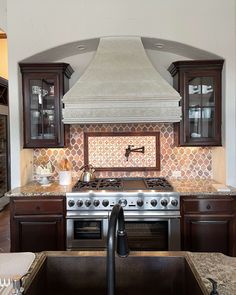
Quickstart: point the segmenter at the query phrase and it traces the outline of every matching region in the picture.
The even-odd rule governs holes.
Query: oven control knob
[[[178,204],[178,200],[177,199],[173,199],[171,202],[172,206],[175,206],[175,208]]]
[[[93,204],[95,207],[99,206],[100,202],[99,200],[95,200],[94,199]]]
[[[127,204],[127,200],[125,199],[120,199],[118,203],[120,204],[118,205],[122,205],[120,206],[125,207]]]
[[[91,199],[90,201],[89,199],[85,201],[85,206],[88,207],[91,205]]]
[[[105,200],[102,201],[103,206],[106,207],[109,205],[109,201],[105,199]]]
[[[68,206],[71,207],[73,207],[75,205],[75,201],[73,200],[69,200],[68,202]]]
[[[156,199],[152,199],[151,202],[150,202],[153,207],[156,207],[157,205],[157,200]]]
[[[137,201],[137,205],[140,207],[142,207],[144,203],[142,199],[138,199]]]
[[[168,205],[168,201],[166,199],[162,199],[161,201],[161,205],[165,207]]]
[[[82,207],[83,203],[83,201],[82,200],[78,200],[76,204],[77,204],[78,207]]]

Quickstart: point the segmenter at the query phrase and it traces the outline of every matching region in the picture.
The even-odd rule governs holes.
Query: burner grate
[[[72,190],[74,192],[76,192],[86,190],[115,190],[113,191],[129,190],[142,189],[162,191],[162,192],[169,191],[173,191],[173,187],[172,186],[165,178],[160,177],[158,178],[126,178],[99,178],[89,182],[78,181],[74,186]]]
[[[107,178],[105,179],[101,179],[101,181],[100,181],[98,189],[101,190],[106,189],[111,190],[115,189],[116,190],[122,190],[123,188],[123,184],[121,179],[117,178]]]
[[[78,181],[74,186],[72,190],[74,192],[82,190],[122,190],[123,188],[122,180],[118,178],[103,178],[101,179],[96,179],[92,181],[88,182]]]
[[[97,189],[99,182],[99,180],[97,179],[94,180],[89,182],[78,181],[74,186],[72,189],[73,192],[76,192],[80,190],[95,189]]]
[[[148,178],[144,179],[145,182],[148,189],[153,189],[165,191],[173,191],[173,187],[172,186],[165,178],[161,177],[157,178]]]

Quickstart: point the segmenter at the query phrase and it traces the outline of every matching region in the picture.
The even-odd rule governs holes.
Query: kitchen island
[[[229,257],[219,253],[202,253],[180,252],[131,252],[130,257],[138,259],[138,261],[147,257],[152,261],[161,261],[161,258],[185,258],[185,259],[201,289],[203,295],[209,295],[213,287],[207,278],[212,278],[217,282],[219,295],[229,295],[236,294],[236,258]],[[91,258],[105,258],[107,252],[79,252],[74,251],[70,252],[44,252],[38,253],[36,258],[27,276],[24,280],[24,285],[27,295],[27,290],[30,290],[30,285],[42,266],[47,257],[56,257],[61,259],[72,258],[72,261],[79,257],[82,257],[89,260]],[[174,284],[174,281],[171,281],[169,276],[166,279],[169,285]],[[153,285],[158,284],[158,278],[153,278]],[[177,281],[180,280],[181,273],[177,273],[174,277],[177,275]],[[125,263],[126,258],[121,260],[121,263]],[[144,272],[148,272],[149,268],[145,268]],[[179,293],[175,293],[175,289],[172,294],[181,294]],[[76,272],[73,276],[76,278]]]

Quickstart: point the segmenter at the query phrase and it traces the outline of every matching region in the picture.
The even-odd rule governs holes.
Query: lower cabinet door
[[[62,217],[38,217],[35,216],[31,217],[21,217],[15,218],[13,234],[16,236],[11,239],[11,251],[25,251],[38,252],[48,250],[48,251],[65,250],[65,242],[64,225],[64,221]]]
[[[231,235],[233,227],[233,217],[219,217],[215,218],[209,217],[191,217],[189,216],[184,218],[184,236],[183,240],[184,246],[184,250],[196,252],[220,252],[227,255],[232,255]]]

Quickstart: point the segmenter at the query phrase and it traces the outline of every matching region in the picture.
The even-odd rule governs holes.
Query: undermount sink
[[[179,294],[194,295],[203,294],[199,285],[193,274],[188,262],[184,256],[141,256],[137,254],[132,254],[126,258],[120,258],[116,257],[116,294],[119,295],[142,295],[170,295]],[[80,295],[106,295],[106,256],[100,255],[81,255],[71,252],[72,253],[51,255],[49,254],[40,266],[26,291],[25,295],[37,295],[41,294],[50,295],[71,295],[75,294]]]

